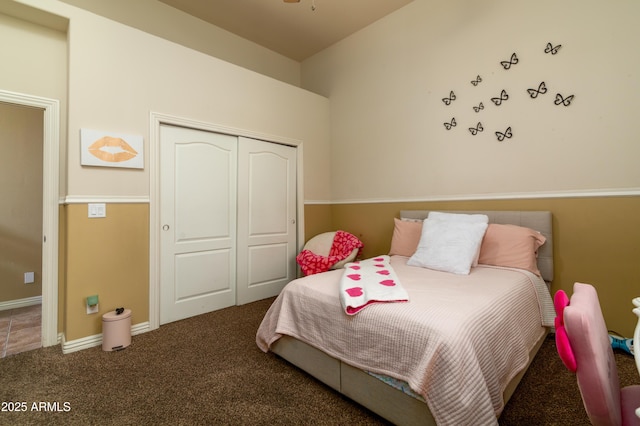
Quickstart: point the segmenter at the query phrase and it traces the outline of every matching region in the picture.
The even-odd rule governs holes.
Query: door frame
[[[58,268],[59,256],[58,252],[59,230],[59,169],[60,109],[58,100],[8,91],[0,90],[0,102],[22,106],[34,107],[43,110],[43,207],[42,274],[42,288],[41,341],[43,347],[56,345],[58,341]]]
[[[149,330],[160,328],[160,234],[161,230],[160,215],[160,125],[169,125],[242,137],[246,137],[291,146],[296,148],[297,158],[296,184],[297,198],[297,247],[301,250],[304,236],[303,152],[303,142],[299,140],[230,127],[152,111],[150,115],[149,144],[149,163],[150,185],[149,212],[149,244]]]

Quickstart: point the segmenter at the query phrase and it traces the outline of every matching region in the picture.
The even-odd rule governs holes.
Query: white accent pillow
[[[453,221],[473,223],[488,223],[488,216],[483,214],[473,214],[451,213],[432,211],[428,213],[428,219],[432,219]]]
[[[452,220],[443,218],[431,218],[431,212],[429,218],[424,221],[421,237],[416,251],[412,257],[408,260],[407,264],[441,271],[459,274],[469,274],[471,267],[477,259],[482,240],[488,225],[488,219],[471,218],[472,222],[465,221],[466,218],[457,217]],[[459,215],[463,217],[472,215]],[[477,220],[487,220],[485,222]]]
[[[489,223],[488,216],[484,214],[475,214],[453,213],[441,212],[433,211],[428,213],[428,219],[446,220],[453,221],[475,223]],[[474,267],[478,266],[478,261],[480,254],[481,246],[479,246],[471,266]]]

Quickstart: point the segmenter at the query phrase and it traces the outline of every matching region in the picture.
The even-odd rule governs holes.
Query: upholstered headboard
[[[511,224],[526,227],[539,232],[546,238],[546,242],[542,245],[538,251],[538,255],[537,264],[543,279],[548,282],[553,281],[553,249],[552,226],[552,214],[548,211],[446,211],[452,213],[477,214],[483,214],[487,215],[489,219],[489,223],[504,224]],[[399,213],[401,218],[422,220],[428,217],[429,210],[403,210]]]

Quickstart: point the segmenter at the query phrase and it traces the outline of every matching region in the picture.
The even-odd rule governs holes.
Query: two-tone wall
[[[517,209],[552,210],[554,217],[556,278],[551,289],[570,291],[574,281],[592,282],[598,288],[609,328],[629,336],[636,320],[631,311],[631,299],[639,295],[640,221],[640,145],[637,140],[637,112],[640,108],[640,53],[636,45],[640,37],[640,28],[635,22],[640,13],[640,3],[630,0],[610,2],[569,0],[565,1],[492,0],[483,2],[417,0],[302,63],[302,86],[329,97],[331,104],[331,200],[310,200],[306,210],[309,235],[336,227],[362,235],[369,255],[387,251],[394,218],[402,208],[441,209]],[[327,223],[324,216],[328,210],[332,219]]]
[[[345,229],[363,237],[366,255],[388,250],[394,216],[403,208],[440,209],[550,209],[554,215],[556,278],[552,288],[569,290],[573,281],[592,281],[599,289],[609,328],[628,335],[633,321],[629,300],[638,294],[637,275],[640,168],[636,167],[640,146],[634,142],[636,112],[639,108],[640,54],[634,45],[640,34],[633,20],[640,10],[636,2],[627,0],[613,4],[594,1],[536,2],[497,0],[481,3],[416,1],[302,63],[301,84],[308,92],[190,48],[188,42],[171,42],[113,14],[111,19],[58,0],[0,0],[0,5],[15,4],[69,21],[65,31],[0,14],[0,36],[14,42],[0,44],[4,60],[0,72],[1,88],[61,100],[59,329],[67,341],[78,342],[100,333],[99,315],[87,316],[83,298],[98,293],[102,313],[117,306],[131,306],[135,324],[148,322],[149,288],[150,190],[150,112],[155,112],[304,142],[305,233],[309,237],[325,230]],[[80,131],[85,128],[144,136],[145,169],[90,168],[80,164]],[[88,219],[87,203],[106,202],[107,218]],[[290,80],[291,64],[273,57],[283,68],[278,72],[282,80]],[[545,81],[548,93],[532,99],[527,91]],[[189,18],[179,14],[177,34],[189,34]],[[512,96],[499,107],[490,100],[505,89]],[[574,97],[568,106],[553,103],[557,94]],[[511,126],[513,137],[498,142],[495,131],[504,132]],[[506,71],[499,62],[510,61],[513,52],[520,60]],[[544,52],[548,42],[562,47],[556,55]],[[453,90],[457,98],[447,106],[443,101]],[[173,13],[161,6],[165,21]],[[482,121],[483,132],[470,133]],[[458,125],[446,129],[453,117]],[[146,16],[138,10],[130,16]],[[474,111],[481,101],[485,109]]]

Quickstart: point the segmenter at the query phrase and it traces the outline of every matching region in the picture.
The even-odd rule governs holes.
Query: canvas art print
[[[81,129],[81,165],[88,166],[116,167],[127,168],[144,168],[143,147],[143,137],[138,135],[129,135],[86,129]]]

